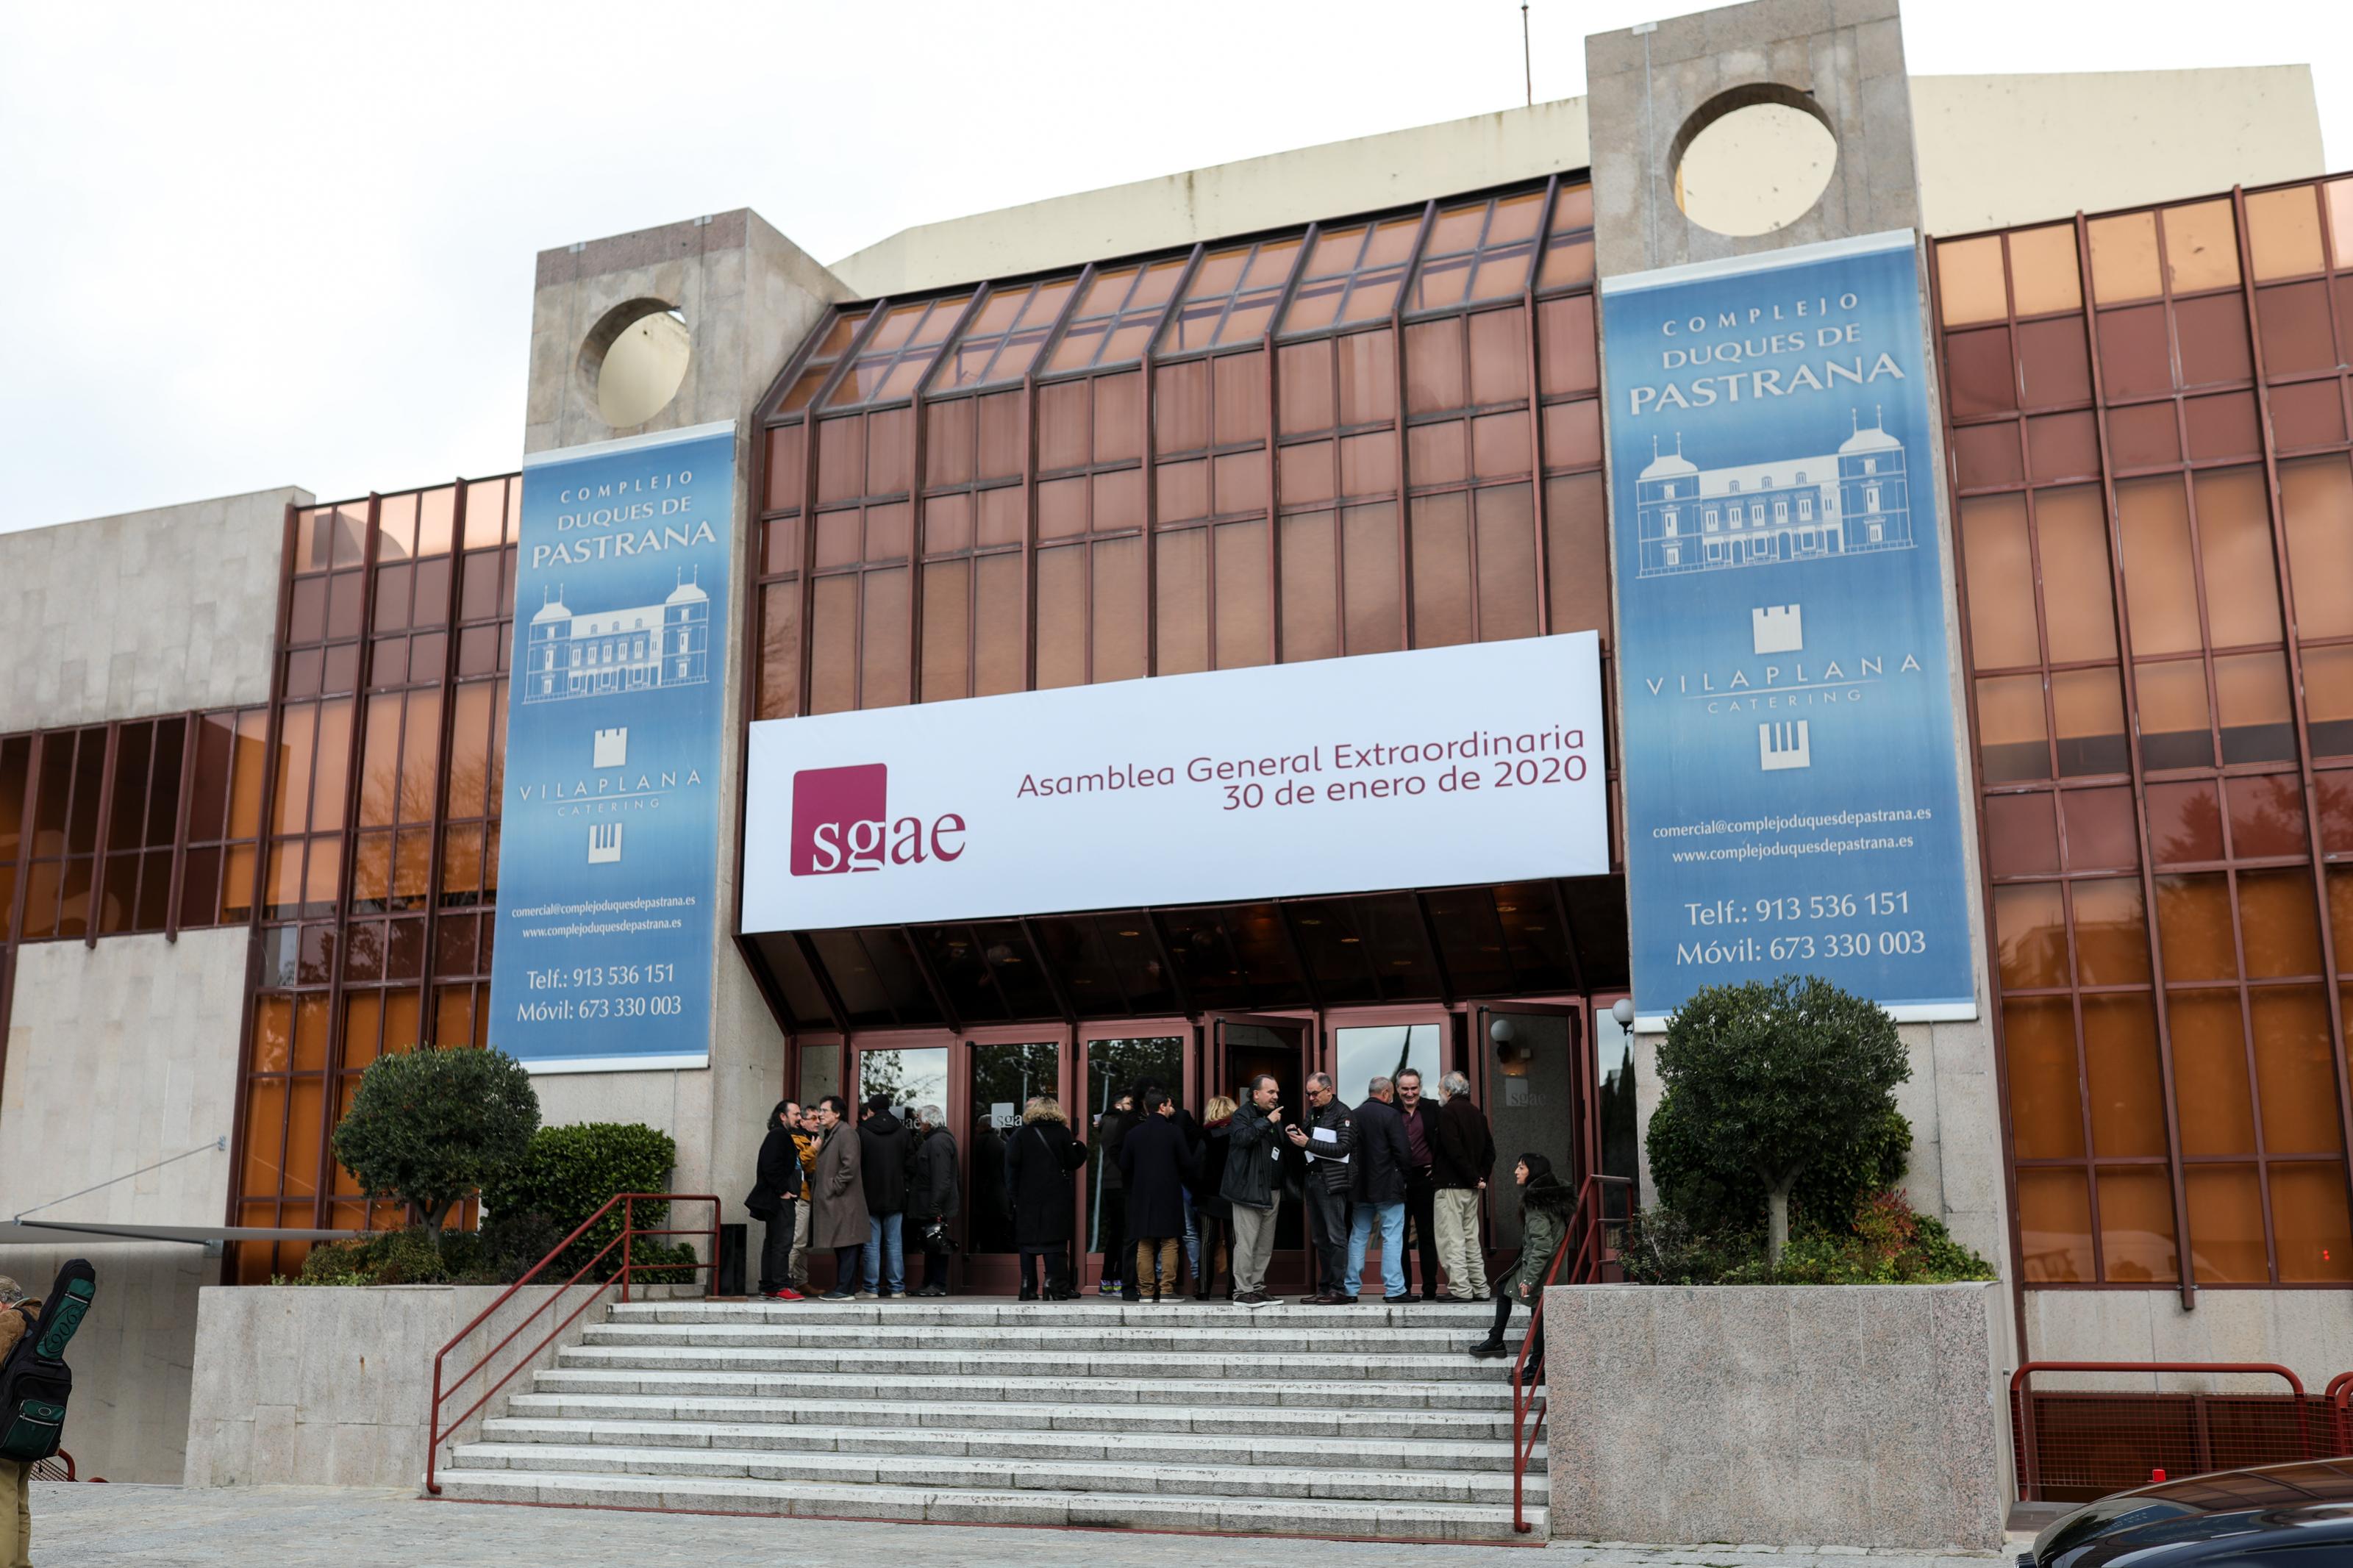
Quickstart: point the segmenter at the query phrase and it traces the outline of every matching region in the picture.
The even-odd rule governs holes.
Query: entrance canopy
[[[1607,991],[1626,985],[1628,942],[1624,879],[1617,875],[1315,898],[742,936],[740,940],[780,1018],[798,1031],[897,1029],[1052,1020],[1068,1022],[1290,1007],[1324,1007]]]

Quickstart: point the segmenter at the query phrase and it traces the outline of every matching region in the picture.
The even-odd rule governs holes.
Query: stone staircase
[[[438,1477],[448,1498],[856,1519],[1086,1526],[1441,1541],[1527,1540],[1513,1533],[1509,1362],[1473,1362],[1462,1352],[1491,1318],[1485,1305],[1364,1303],[1353,1309],[1086,1300],[1056,1304],[952,1299],[834,1304],[675,1300],[619,1305],[455,1451]],[[1526,1486],[1535,1540],[1544,1540],[1544,1448],[1538,1445]]]

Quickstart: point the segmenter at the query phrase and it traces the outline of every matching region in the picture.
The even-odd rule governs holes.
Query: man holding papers
[[[1343,1282],[1351,1279],[1345,1266],[1351,1223],[1351,1154],[1355,1142],[1354,1117],[1338,1097],[1330,1075],[1319,1072],[1309,1077],[1305,1089],[1310,1107],[1303,1123],[1286,1130],[1291,1143],[1304,1152],[1310,1164],[1304,1197],[1318,1263],[1315,1292],[1301,1299],[1303,1305],[1330,1305],[1353,1303],[1354,1289],[1343,1293]]]

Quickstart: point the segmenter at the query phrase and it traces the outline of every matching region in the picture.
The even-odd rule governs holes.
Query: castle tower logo
[[[594,731],[592,767],[599,770],[625,766],[627,763],[628,730],[625,727]]]
[[[1796,604],[1784,605],[1759,606],[1752,611],[1752,637],[1754,652],[1758,656],[1801,652],[1803,647],[1801,606]]]

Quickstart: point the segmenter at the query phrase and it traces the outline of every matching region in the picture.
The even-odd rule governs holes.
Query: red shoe
[[[783,1287],[770,1293],[766,1299],[775,1300],[790,1301],[800,1301],[806,1299],[801,1293],[788,1287]]]

